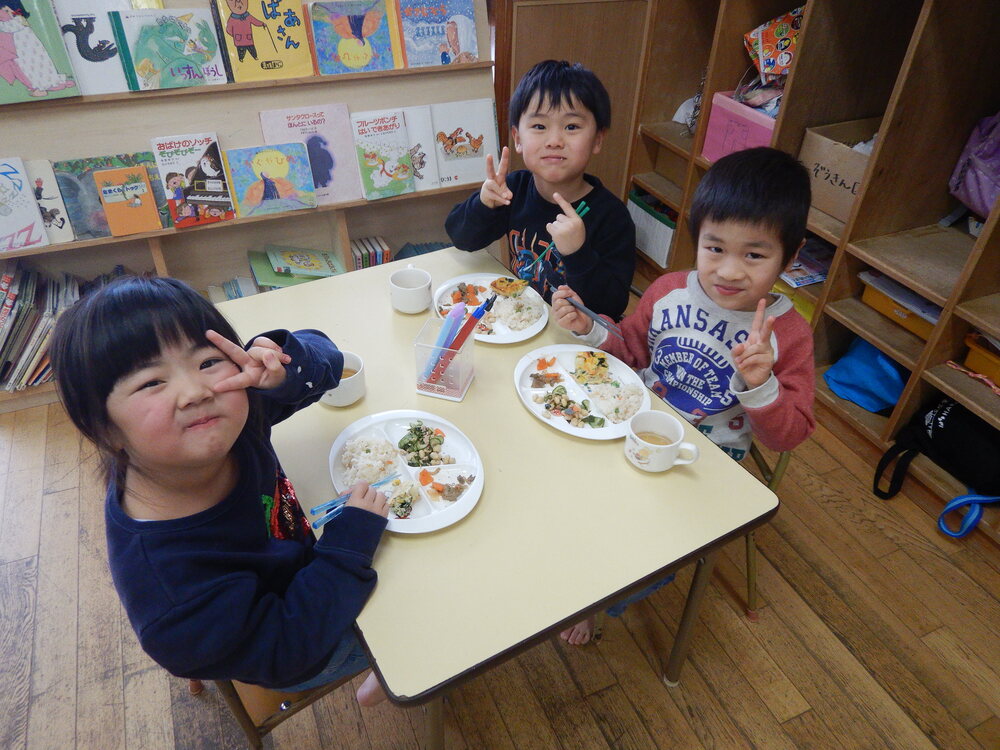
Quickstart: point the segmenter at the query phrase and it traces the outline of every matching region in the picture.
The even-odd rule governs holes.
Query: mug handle
[[[674,462],[674,465],[683,465],[690,464],[697,460],[699,456],[699,448],[694,444],[686,442],[681,442],[678,447],[678,456]],[[683,456],[686,452],[687,457]]]

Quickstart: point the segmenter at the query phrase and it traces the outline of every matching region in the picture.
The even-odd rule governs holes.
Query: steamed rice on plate
[[[397,452],[388,440],[366,437],[357,437],[346,442],[341,457],[341,461],[345,467],[344,480],[347,486],[351,486],[360,481],[372,483],[392,472]]]
[[[542,301],[525,295],[517,297],[498,297],[492,310],[496,319],[504,324],[513,331],[519,331],[527,328],[538,320],[542,313]]]
[[[632,384],[620,387],[614,384],[600,384],[590,386],[590,395],[600,410],[610,422],[618,424],[625,421],[632,417],[641,407],[643,399],[643,390],[640,386]]]

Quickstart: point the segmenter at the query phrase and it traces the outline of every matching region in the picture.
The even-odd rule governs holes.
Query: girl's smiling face
[[[127,374],[116,383],[107,399],[107,411],[115,440],[128,456],[129,464],[144,473],[151,475],[188,468],[207,468],[224,462],[247,421],[249,409],[247,394],[241,389],[216,394],[214,387],[218,382],[239,372],[239,368],[214,346],[194,344],[189,340],[182,344],[162,348],[158,357]]]

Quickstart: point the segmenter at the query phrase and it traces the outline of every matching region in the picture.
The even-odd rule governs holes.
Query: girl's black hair
[[[540,106],[556,107],[560,104],[570,105],[575,98],[594,115],[598,132],[606,130],[611,126],[611,105],[609,96],[604,86],[594,73],[579,63],[572,64],[567,61],[545,60],[534,65],[520,80],[509,102],[509,120],[512,127],[517,127],[522,116],[536,94],[538,94]]]
[[[86,296],[59,317],[51,340],[50,354],[60,400],[74,424],[98,448],[107,479],[123,483],[128,457],[115,443],[113,429],[107,411],[107,399],[117,382],[157,358],[164,347],[185,344],[189,341],[200,346],[213,346],[204,335],[209,328],[242,346],[234,329],[216,308],[193,289],[179,280],[157,277],[128,276],[119,278]],[[259,429],[259,413],[255,393],[248,391],[250,405],[249,428]]]
[[[785,152],[769,147],[757,147],[732,153],[715,162],[699,183],[692,201],[689,226],[696,245],[702,224],[706,219],[715,222],[733,221],[769,227],[778,234],[783,250],[783,267],[792,259],[804,239],[811,197],[809,172],[796,158]]]

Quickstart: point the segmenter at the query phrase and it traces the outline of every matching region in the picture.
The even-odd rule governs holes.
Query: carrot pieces
[[[557,358],[553,357],[547,360],[543,358],[538,359],[536,368],[539,372],[547,369],[555,364]]]
[[[423,469],[418,476],[421,486],[427,486],[433,482],[433,476],[427,469]]]
[[[444,492],[445,487],[444,484],[437,482],[432,482],[431,487],[433,489],[440,494]]]

